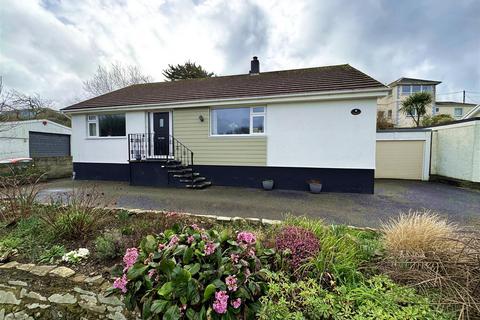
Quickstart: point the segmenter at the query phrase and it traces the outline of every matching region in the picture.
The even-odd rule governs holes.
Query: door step
[[[206,180],[206,178],[202,176],[198,176],[197,178],[191,179],[182,179],[179,181],[183,183],[196,184],[197,182],[201,182]]]
[[[185,186],[186,188],[195,189],[202,189],[210,186],[213,184],[209,181],[205,181],[198,184],[188,184]]]
[[[192,172],[194,173],[178,174],[173,175],[174,178],[189,178],[196,177],[200,176],[200,173],[196,172]]]
[[[168,173],[179,174],[190,172],[194,171],[193,170],[192,168],[186,168],[182,167],[181,169],[175,170],[169,170]]]

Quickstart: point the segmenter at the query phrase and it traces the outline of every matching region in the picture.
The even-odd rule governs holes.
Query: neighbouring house
[[[463,118],[465,114],[467,114],[476,107],[476,104],[458,102],[448,101],[435,101],[435,106],[434,115],[441,114],[446,114],[452,116],[455,120],[459,120]]]
[[[70,156],[70,141],[71,129],[67,127],[48,120],[33,120],[6,122],[0,122],[0,159],[29,157],[33,158],[42,157],[49,157]]]
[[[432,94],[433,98],[433,102],[427,109],[426,115],[431,116],[435,114],[435,109],[436,105],[435,101],[436,91],[436,86],[442,82],[438,81],[417,79],[403,77],[387,85],[391,90],[387,96],[378,99],[378,117],[383,117],[393,124],[396,127],[413,127],[415,124],[411,116],[407,115],[400,110],[402,107],[402,101],[413,93],[420,92],[428,92]]]
[[[209,185],[261,187],[264,180],[273,179],[277,189],[307,190],[307,179],[321,180],[325,191],[373,193],[374,185],[377,98],[387,94],[388,88],[376,80],[349,65],[341,65],[269,72],[260,72],[259,60],[254,56],[249,74],[134,85],[75,104],[63,109],[72,119],[72,152],[76,179],[96,179],[129,181],[131,185],[204,187]]]

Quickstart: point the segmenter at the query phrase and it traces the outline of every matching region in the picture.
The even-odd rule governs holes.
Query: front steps
[[[201,176],[199,172],[195,172],[192,167],[182,165],[180,161],[174,160],[169,160],[165,166],[168,170],[169,175],[174,179],[176,183],[179,183],[187,188],[194,189],[203,189],[212,185],[211,181],[208,181],[206,177]]]

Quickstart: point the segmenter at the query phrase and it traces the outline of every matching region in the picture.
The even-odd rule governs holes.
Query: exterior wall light
[[[200,122],[204,122],[204,118],[203,115],[199,115],[198,120],[199,118]]]

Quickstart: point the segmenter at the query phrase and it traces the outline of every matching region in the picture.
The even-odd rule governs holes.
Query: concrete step
[[[212,185],[213,184],[209,181],[205,181],[197,184],[188,184],[185,186],[186,188],[195,189],[203,189]]]
[[[199,176],[193,179],[181,179],[180,182],[184,183],[195,184],[199,182],[205,181],[206,179],[206,178],[202,176]]]

